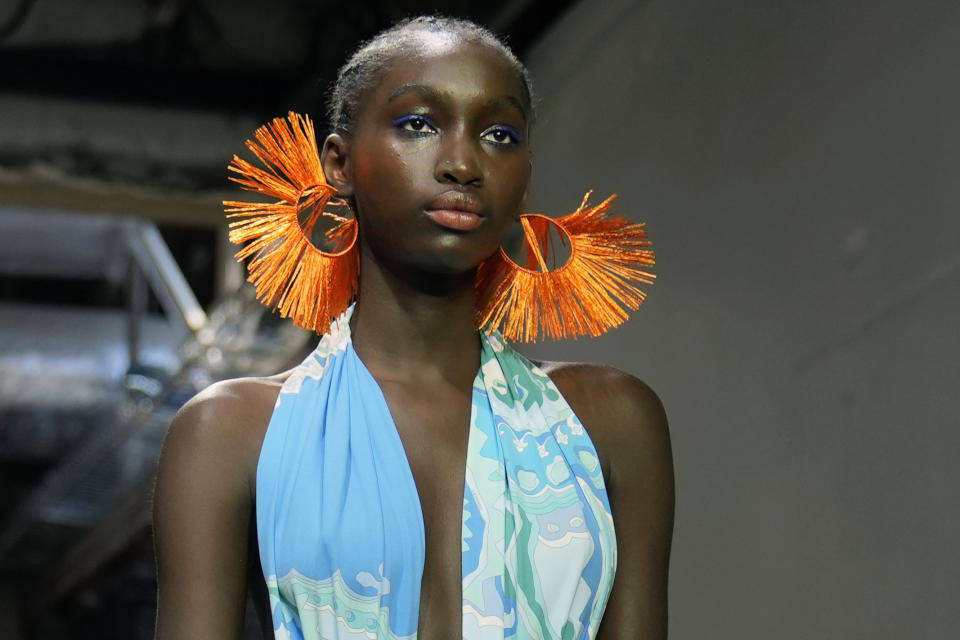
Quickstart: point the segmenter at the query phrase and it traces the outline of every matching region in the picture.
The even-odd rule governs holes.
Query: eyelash
[[[400,117],[393,122],[394,126],[404,133],[415,136],[421,136],[436,133],[437,129],[430,119],[424,116],[412,114]],[[481,140],[499,146],[513,146],[522,143],[522,136],[514,129],[505,125],[496,125],[481,133]],[[508,139],[503,141],[492,139],[486,140],[485,137],[504,133]]]
[[[393,123],[395,127],[407,133],[415,135],[424,135],[436,132],[436,128],[430,120],[424,116],[410,114],[397,119]],[[416,129],[412,128],[413,123],[418,123],[430,129],[430,132],[423,129]],[[407,125],[411,125],[411,128],[407,128]]]
[[[494,135],[500,133],[505,134],[509,139],[505,141],[491,140],[487,141],[494,144],[511,146],[519,144],[523,141],[522,137],[514,128],[503,125],[497,125],[484,132],[481,136],[482,139],[489,135]]]

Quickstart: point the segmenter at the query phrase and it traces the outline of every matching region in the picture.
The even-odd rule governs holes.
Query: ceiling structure
[[[300,0],[83,0],[8,0],[0,9],[0,201],[19,205],[133,213],[184,224],[214,224],[220,220],[218,207],[203,206],[218,201],[226,185],[225,165],[256,126],[291,109],[312,114],[322,121],[324,96],[339,67],[358,43],[402,17],[436,12],[474,19],[506,37],[520,55],[570,2],[535,0],[463,0],[445,3],[405,0],[363,2]],[[176,209],[155,200],[179,197]]]
[[[442,13],[470,17],[507,36],[520,54],[563,4],[530,0],[494,0],[439,3],[410,0],[362,2],[291,0],[141,0],[135,3],[112,0],[17,0],[10,2],[0,25],[0,80],[8,91],[55,97],[82,98],[254,114],[265,117],[292,100],[298,108],[310,108],[316,82],[331,79],[336,68],[357,43],[402,17],[433,12],[440,5]]]
[[[221,199],[235,195],[226,179],[226,164],[258,125],[293,108],[321,117],[325,91],[345,57],[358,43],[404,16],[436,12],[475,20],[504,35],[520,57],[572,1],[516,0],[465,0],[443,3],[402,0],[364,2],[289,0],[10,0],[0,3],[0,227],[7,242],[20,247],[0,261],[0,343],[4,378],[0,387],[0,637],[152,637],[155,580],[149,531],[149,498],[153,461],[172,411],[195,389],[215,378],[249,370],[251,353],[236,336],[257,336],[255,360],[286,357],[302,346],[302,336],[285,334],[257,314],[258,304],[240,294],[207,308],[210,321],[178,347],[157,315],[144,315],[147,302],[126,300],[150,279],[150,262],[137,247],[138,233],[162,243],[151,224],[158,224],[168,244],[180,237],[165,227],[189,231],[208,245],[223,226]],[[155,390],[152,370],[133,370],[114,359],[94,372],[75,363],[104,363],[102,354],[126,350],[125,340],[138,331],[142,342],[154,336],[180,358]],[[193,274],[215,271],[196,243],[169,247],[191,285],[198,289]],[[69,406],[42,400],[64,388],[77,390]],[[75,369],[50,375],[43,363],[69,362]],[[18,368],[47,376],[43,391]],[[60,231],[59,244],[47,242],[51,227]],[[22,607],[21,593],[41,594]],[[140,318],[141,328],[123,316],[129,311]],[[90,290],[101,300],[78,302]],[[153,221],[130,227],[131,216]],[[156,260],[163,264],[165,249],[157,244]],[[197,294],[204,305],[218,296]],[[21,348],[32,360],[17,359]]]

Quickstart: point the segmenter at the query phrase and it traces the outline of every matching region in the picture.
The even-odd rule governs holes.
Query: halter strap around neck
[[[266,577],[276,638],[396,640],[416,639],[425,548],[423,516],[411,469],[382,391],[353,349],[350,337],[348,309],[283,385],[262,447],[257,472],[257,526],[262,568]],[[548,376],[493,334],[481,333],[481,362],[474,383],[465,477],[462,538],[463,639],[468,640],[539,639],[562,640],[594,637],[609,596],[616,564],[616,544],[609,504],[596,451],[585,430]]]

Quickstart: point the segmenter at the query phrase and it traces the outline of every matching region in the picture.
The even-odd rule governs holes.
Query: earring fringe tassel
[[[359,266],[356,248],[357,229],[356,220],[331,213],[327,208],[347,205],[335,197],[335,189],[328,184],[321,167],[313,125],[308,117],[290,112],[287,119],[276,118],[270,123],[257,129],[254,140],[247,140],[246,147],[264,164],[264,170],[234,155],[228,169],[238,175],[229,178],[247,190],[277,199],[271,203],[223,201],[230,222],[229,240],[244,246],[235,256],[242,261],[248,258],[248,280],[255,285],[258,300],[278,310],[282,317],[291,318],[298,326],[322,333],[327,330],[331,321],[345,310],[356,294]],[[331,217],[337,223],[325,233],[334,250],[328,253],[315,247],[309,239],[320,216]],[[304,220],[299,219],[301,212],[307,212]]]
[[[491,330],[499,328],[506,340],[531,343],[542,336],[552,339],[577,338],[584,335],[597,336],[623,323],[628,317],[627,309],[637,310],[646,297],[639,284],[652,285],[656,276],[645,269],[656,264],[643,223],[630,222],[622,217],[611,217],[610,209],[614,194],[596,206],[588,207],[588,200],[592,192],[588,192],[577,210],[555,220],[535,214],[521,216],[527,249],[538,269],[518,265],[501,249],[480,266],[477,282],[478,316],[479,324]],[[542,248],[551,249],[551,225],[556,226],[570,243],[570,255],[566,263],[554,270],[548,270]],[[532,224],[539,217],[541,225]]]

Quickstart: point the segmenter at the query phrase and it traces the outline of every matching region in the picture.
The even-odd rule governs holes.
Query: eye
[[[436,129],[430,120],[424,116],[414,115],[406,115],[395,120],[393,125],[402,131],[418,134],[435,133]]]
[[[485,131],[481,136],[481,140],[501,145],[515,145],[522,142],[522,138],[518,132],[511,127],[504,125],[496,125]]]

